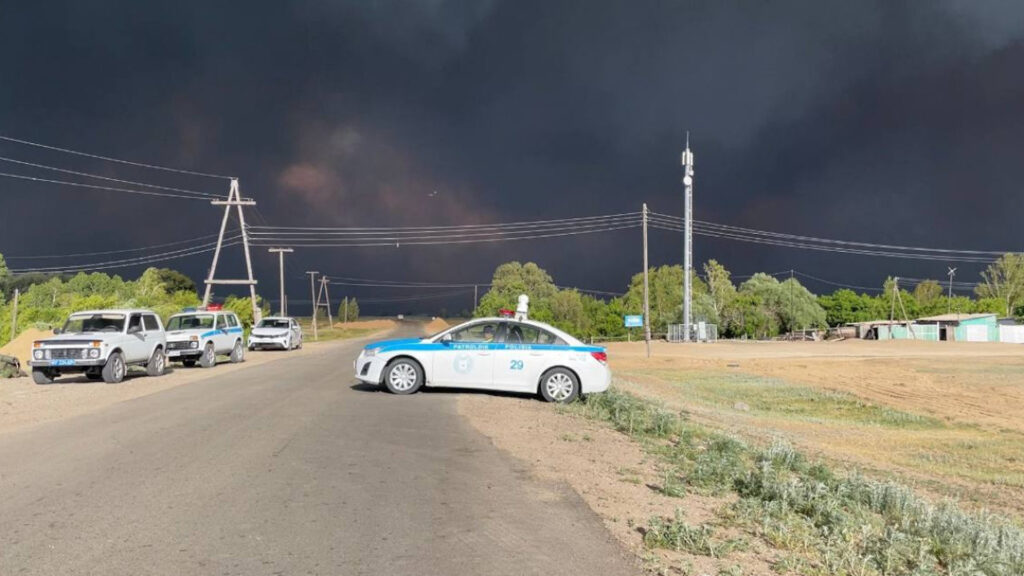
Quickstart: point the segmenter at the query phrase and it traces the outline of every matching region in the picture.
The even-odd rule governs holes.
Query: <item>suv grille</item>
[[[86,358],[88,357],[88,353],[86,349],[58,348],[50,349],[50,359],[75,359]]]
[[[190,343],[186,341],[179,342],[167,342],[167,350],[186,350],[190,348]]]

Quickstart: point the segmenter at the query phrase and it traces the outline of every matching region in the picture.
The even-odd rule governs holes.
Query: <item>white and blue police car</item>
[[[496,317],[475,319],[427,337],[374,342],[366,346],[355,362],[356,377],[362,382],[381,385],[393,394],[411,394],[423,387],[453,387],[531,393],[538,393],[549,402],[569,402],[584,394],[605,391],[612,381],[604,347],[586,345],[575,338],[547,324],[525,318],[525,303],[521,297],[519,314],[514,317]]]
[[[213,305],[202,309],[188,309],[184,312],[171,316],[167,323],[167,360],[180,362],[188,368],[198,364],[206,369],[217,364],[217,355],[228,355],[232,363],[244,362],[243,327],[236,314],[230,311],[224,310],[218,305]]]

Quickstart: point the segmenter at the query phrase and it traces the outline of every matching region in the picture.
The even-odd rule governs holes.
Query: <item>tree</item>
[[[536,264],[530,261],[524,265],[519,262],[511,262],[500,265],[495,271],[490,289],[481,298],[473,316],[496,316],[501,309],[515,309],[519,295],[526,294],[530,299],[530,316],[539,320],[551,320],[550,300],[559,291],[550,275]]]
[[[189,277],[182,273],[175,270],[165,268],[155,269],[155,275],[164,286],[164,288],[168,294],[173,294],[177,292],[188,292],[197,293],[196,283]]]
[[[679,265],[658,267],[649,269],[650,321],[652,331],[656,333],[666,333],[668,325],[681,323],[683,314],[683,268]],[[713,323],[719,320],[708,292],[708,285],[697,276],[694,270],[691,280],[693,303],[692,313],[694,320],[703,319]],[[629,289],[623,297],[624,314],[641,314],[643,310],[643,274],[639,273],[633,276]]]
[[[713,259],[704,264],[704,270],[707,287],[710,298],[709,303],[713,310],[721,332],[726,334],[738,321],[737,310],[734,304],[737,295],[737,291],[730,278],[730,271]]]
[[[345,322],[349,322],[356,321],[359,317],[359,309],[357,301],[355,297],[350,298],[345,297],[339,305],[337,316]]]
[[[825,312],[827,324],[831,326],[839,326],[851,323],[875,320],[888,317],[888,310],[879,299],[865,294],[858,294],[848,289],[841,289],[829,295],[822,295],[818,297],[818,302]]]
[[[949,307],[949,303],[945,297],[944,291],[941,285],[935,280],[924,280],[915,286],[913,296],[919,308],[922,315],[929,316],[944,313]]]
[[[1004,308],[999,313],[1004,313],[1007,317],[1012,316],[1014,309],[1021,304],[1024,297],[1024,254],[1007,253],[991,264],[987,268],[981,275],[983,280],[975,287],[975,293],[981,298],[996,298],[1002,301]]]
[[[4,258],[2,254],[0,254],[0,304],[4,303],[11,279],[11,275]]]
[[[579,292],[573,289],[559,291],[552,297],[550,302],[551,322],[554,326],[573,334],[581,335],[590,333],[591,325],[590,319],[586,317],[583,297]]]

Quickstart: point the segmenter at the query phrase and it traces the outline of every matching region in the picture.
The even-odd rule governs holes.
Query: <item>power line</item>
[[[137,162],[130,161],[63,148],[0,135],[0,140],[66,153],[111,162],[164,171],[197,176],[225,179],[231,180],[233,177],[227,176],[193,171]]]
[[[540,234],[492,233],[443,237],[434,236],[416,237],[400,237],[369,239],[331,240],[308,239],[254,238],[253,245],[264,246],[272,244],[288,243],[294,247],[373,247],[411,245],[434,245],[484,243],[518,240],[527,240],[578,235],[621,230],[639,227],[639,222],[613,226],[608,226],[557,231],[546,231]]]
[[[215,196],[208,197],[189,196],[164,192],[146,191],[130,189],[101,186],[67,181],[46,179],[42,178],[0,172],[0,176],[37,182],[63,185],[75,187],[144,195],[153,196],[178,198],[194,200],[200,200],[208,202]]]
[[[3,256],[8,260],[43,259],[54,259],[78,257],[107,255],[132,252],[138,252],[184,244],[188,244],[217,237],[217,234],[213,234],[191,239],[137,248],[96,252],[53,255],[19,256]],[[240,238],[240,236],[236,236],[232,239]]]
[[[196,195],[212,199],[216,199],[221,197],[213,194],[192,190],[162,186],[140,182],[125,180],[66,169],[24,161],[6,157],[0,157],[0,161],[69,174],[110,181],[119,183],[177,192]]]
[[[210,252],[216,249],[215,242],[204,246],[191,248],[150,255],[142,256],[135,258],[64,267],[58,266],[21,269],[11,269],[11,273],[16,274],[42,273],[51,274],[70,273],[112,269],[147,264],[186,257]],[[240,243],[237,241],[224,244],[224,246],[233,246]]]
[[[694,233],[702,236],[736,240],[744,242],[792,248],[807,249],[828,252],[896,258],[934,261],[957,262],[990,263],[992,258],[964,256],[958,256],[950,254],[936,254],[914,253],[880,250],[873,250],[816,244],[812,243],[759,237],[750,235],[722,232],[705,229],[699,226],[695,226]],[[678,225],[652,221],[651,226],[658,229],[678,232],[682,232],[682,228]]]
[[[1008,251],[994,251],[964,250],[933,248],[848,241],[783,233],[733,226],[698,220],[694,224],[706,230],[755,237],[765,236],[764,237],[813,243],[834,244],[844,246],[858,247],[871,249],[949,254],[971,255],[978,256],[982,255],[1001,256]],[[663,224],[670,225],[682,225],[682,219],[675,216],[656,213],[651,213],[651,217]]]
[[[615,219],[619,218],[638,217],[641,212],[627,212],[614,214],[584,217],[577,217],[548,220],[511,222],[507,223],[454,225],[436,226],[392,227],[297,227],[275,226],[252,226],[251,229],[295,230],[316,232],[321,231],[337,231],[341,233],[376,233],[376,231],[391,232],[407,231],[412,232],[418,232],[428,230],[446,230],[453,231],[465,229],[482,228],[511,227],[549,224],[551,225],[589,220]]]

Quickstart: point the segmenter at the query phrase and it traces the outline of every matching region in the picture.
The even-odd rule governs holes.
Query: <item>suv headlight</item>
[[[98,359],[100,356],[100,351],[98,348],[94,348],[89,350],[89,357],[93,359]]]
[[[194,340],[189,342],[189,347],[193,349],[197,349],[199,346],[199,342]]]
[[[44,356],[44,351],[41,349],[37,349],[33,351],[33,355],[34,359],[38,360],[42,360]]]

